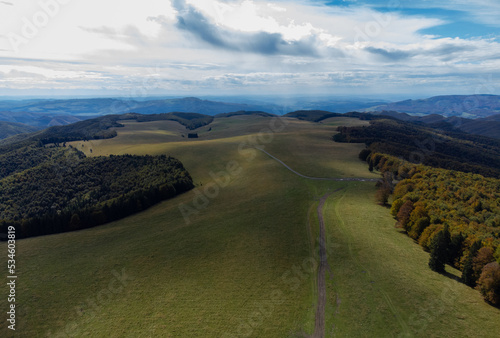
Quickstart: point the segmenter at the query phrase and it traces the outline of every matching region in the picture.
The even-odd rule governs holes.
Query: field
[[[498,328],[500,311],[486,304],[478,292],[456,281],[460,272],[448,266],[446,276],[431,271],[427,266],[429,255],[408,237],[394,228],[394,221],[386,209],[373,203],[374,188],[372,184],[353,182],[342,192],[329,199],[325,214],[332,249],[329,256],[329,262],[332,269],[333,278],[330,290],[335,300],[330,312],[331,327],[335,327],[335,336],[362,336],[385,337],[390,336],[413,337],[494,337],[498,335]]]
[[[427,267],[428,255],[407,237],[397,231],[387,209],[374,204],[374,183],[313,181],[298,177],[269,156],[252,148],[255,144],[273,154],[302,174],[320,177],[355,177],[376,178],[356,156],[364,145],[334,143],[330,139],[337,125],[363,123],[353,119],[329,119],[327,123],[317,124],[289,119],[277,121],[262,117],[235,116],[216,120],[198,131],[200,138],[187,140],[184,127],[170,121],[141,123],[127,122],[114,139],[71,143],[91,156],[114,154],[168,154],[180,159],[194,178],[196,189],[126,219],[93,229],[18,241],[17,330],[22,336],[165,337],[302,337],[313,333],[317,298],[316,277],[318,227],[316,209],[320,197],[339,188],[345,188],[328,198],[324,211],[327,233],[329,271],[326,336],[493,336],[497,331],[500,311],[486,305],[477,292],[453,281],[453,270],[448,277],[431,272]],[[0,299],[0,308],[7,308],[6,299]],[[8,336],[3,322],[0,335]],[[6,267],[6,255],[2,255],[0,263]],[[6,252],[5,243],[1,243],[2,251]]]

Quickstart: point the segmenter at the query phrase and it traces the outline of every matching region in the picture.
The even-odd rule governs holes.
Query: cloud
[[[173,7],[178,11],[177,22],[176,26],[180,29],[189,33],[204,42],[215,47],[233,51],[248,52],[269,55],[286,55],[319,56],[315,45],[317,38],[313,36],[297,40],[286,40],[281,33],[270,33],[262,31],[252,32],[244,32],[218,26],[211,20],[194,7],[181,0],[173,0]]]
[[[408,59],[420,56],[432,60],[432,58],[436,58],[439,60],[452,61],[457,57],[462,57],[462,62],[466,52],[473,52],[478,50],[482,47],[473,43],[466,44],[459,40],[451,41],[448,39],[442,39],[440,40],[434,40],[434,43],[430,44],[421,44],[405,47],[405,49],[391,48],[379,48],[371,46],[364,48],[365,51],[379,57],[384,61],[399,62],[401,61],[408,62]],[[480,57],[483,59],[484,55]]]
[[[405,60],[413,56],[412,53],[407,52],[399,50],[388,50],[381,48],[370,47],[366,47],[365,50],[370,53],[380,56],[384,59],[392,61],[400,61]]]
[[[500,2],[497,0],[477,0],[473,1],[465,0],[432,0],[432,7],[436,8],[440,8],[467,13],[466,14],[463,19],[483,25],[488,25],[492,27],[500,27]],[[428,2],[414,1],[408,7],[421,8],[429,7]]]
[[[85,2],[72,2],[70,6],[62,7],[58,17],[52,21],[16,55],[0,50],[0,71],[2,88],[71,88],[112,90],[116,92],[157,94],[230,92],[234,93],[286,91],[299,93],[318,91],[325,93],[363,90],[367,93],[388,90],[412,92],[422,90],[439,92],[445,88],[475,91],[474,81],[493,74],[493,83],[500,77],[500,44],[492,39],[479,38],[471,39],[439,37],[422,34],[423,29],[443,24],[443,20],[426,15],[426,11],[411,12],[406,6],[418,6],[423,2],[402,4],[402,11],[386,11],[352,2],[347,6],[326,6],[324,1],[301,0],[285,1],[243,0],[145,0],[141,5],[131,2],[89,0]],[[31,17],[41,8],[35,6],[25,12],[3,31],[20,32],[21,16]],[[443,0],[437,0],[437,5],[458,8],[462,3],[464,11],[475,6],[458,0],[451,0],[447,6]],[[474,14],[495,6],[492,1],[480,0]],[[0,36],[0,49],[8,41]]]
[[[7,73],[6,73],[4,77],[7,78],[15,78],[34,79],[32,78],[41,79],[46,79],[46,76],[39,74],[31,72],[28,72],[16,70],[12,70]]]

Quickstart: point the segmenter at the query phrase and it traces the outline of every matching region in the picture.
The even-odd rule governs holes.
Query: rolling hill
[[[399,120],[424,124],[437,128],[448,130],[458,129],[467,133],[485,136],[493,138],[500,138],[500,114],[493,115],[483,118],[479,118],[473,119],[453,116],[448,118],[438,114],[433,114],[422,116],[416,116],[405,113],[401,113],[393,111],[382,111],[380,112],[373,112],[374,115],[388,116]]]
[[[494,95],[451,95],[447,96],[438,96],[425,99],[401,101],[372,107],[365,111],[394,111],[417,115],[439,114],[448,117],[454,116],[468,118],[483,118],[500,113],[500,96]]]
[[[0,139],[4,139],[9,137],[12,136],[24,133],[29,133],[38,130],[38,128],[18,123],[5,122],[1,121],[0,122]]]
[[[497,333],[499,311],[485,303],[478,292],[456,281],[457,270],[447,266],[449,275],[436,274],[426,267],[429,254],[397,230],[388,209],[374,203],[376,189],[373,182],[347,179],[360,178],[377,179],[380,175],[368,171],[367,165],[357,157],[364,143],[333,143],[331,137],[339,126],[364,127],[369,122],[344,116],[329,117],[318,123],[288,117],[280,118],[259,114],[238,114],[214,118],[213,122],[193,130],[201,136],[197,139],[181,137],[189,130],[175,120],[140,121],[129,118],[122,120],[114,138],[71,142],[71,146],[98,160],[103,156],[136,155],[168,155],[179,159],[193,178],[195,189],[126,218],[94,228],[54,235],[24,239],[17,242],[20,285],[17,290],[19,329],[25,336],[102,336],[215,337],[304,337],[314,334],[318,295],[318,253],[323,245],[327,254],[324,324],[325,336],[491,336]],[[326,241],[320,242],[318,207],[321,196],[327,196],[323,209]],[[281,162],[254,148],[262,147]],[[285,167],[284,163],[306,177],[301,177]],[[8,304],[5,297],[0,299],[2,309]],[[3,254],[0,263],[5,266],[8,258]],[[0,243],[0,248],[7,251],[7,243]],[[336,180],[314,180],[333,176]],[[0,334],[6,334],[6,326],[1,326]]]
[[[61,125],[65,125],[77,122],[89,117],[82,116],[78,117],[69,115],[54,115],[42,113],[34,113],[22,111],[17,112],[7,111],[0,111],[0,121],[7,122],[15,123],[19,123],[38,128],[39,129],[54,126]]]

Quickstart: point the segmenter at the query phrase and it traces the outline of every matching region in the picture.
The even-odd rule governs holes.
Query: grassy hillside
[[[386,337],[390,336],[409,337],[493,337],[497,335],[500,322],[500,310],[485,303],[479,292],[456,281],[460,275],[459,271],[448,267],[446,276],[431,271],[427,266],[429,255],[404,234],[394,228],[394,221],[386,209],[373,203],[374,188],[372,184],[354,182],[342,192],[330,199],[325,215],[333,249],[330,254],[329,261],[333,275],[331,290],[335,301],[331,311],[330,321],[335,328],[333,332],[336,337],[355,336]]]
[[[312,282],[308,281],[293,293],[280,285],[281,275],[303,259],[309,252],[306,227],[307,203],[301,196],[308,196],[307,190],[298,184],[290,184],[293,177],[273,161],[263,157],[251,162],[241,161],[242,173],[186,225],[178,207],[181,203],[192,204],[194,193],[189,193],[137,215],[92,231],[85,231],[49,237],[39,241],[26,240],[19,243],[20,283],[18,292],[29,321],[22,324],[29,334],[48,331],[59,332],[69,323],[75,323],[74,335],[119,336],[125,333],[134,336],[218,336],[239,332],[240,322],[246,322],[262,306],[273,308],[272,313],[253,332],[260,336],[281,336],[307,329],[307,320],[311,315],[313,301]],[[188,156],[183,159],[189,168],[198,167],[193,176],[207,184],[209,171],[224,170],[226,161],[239,158],[234,143],[222,144],[217,147],[193,145]],[[95,318],[89,319],[93,310],[86,300],[97,296],[100,290],[105,289],[113,278],[112,270],[123,270],[135,279],[102,305]],[[269,303],[274,290],[282,290],[276,303]],[[75,312],[75,307],[81,308],[82,317]]]
[[[316,258],[318,229],[316,211],[319,198],[329,191],[345,188],[328,199],[324,213],[328,229],[328,253],[333,276],[328,295],[327,336],[393,336],[402,331],[419,336],[437,336],[448,330],[464,329],[479,336],[489,336],[498,325],[498,311],[484,304],[478,292],[463,287],[458,289],[464,298],[451,297],[443,314],[435,299],[450,279],[429,271],[425,265],[411,260],[428,260],[427,254],[394,228],[394,222],[388,210],[375,204],[373,183],[310,181],[295,175],[267,155],[249,147],[259,145],[301,173],[311,176],[375,177],[357,157],[363,145],[334,143],[329,140],[337,124],[355,124],[355,120],[329,120],[326,125],[288,119],[281,129],[267,117],[236,116],[228,118],[216,118],[212,124],[199,129],[199,140],[187,140],[181,136],[185,128],[171,121],[137,123],[126,121],[114,139],[71,143],[92,156],[103,154],[166,154],[179,158],[198,185],[194,190],[128,218],[96,228],[70,233],[18,241],[18,330],[28,336],[64,335],[75,336],[194,337],[296,337],[313,333],[316,304],[316,275],[309,263]],[[191,206],[195,211],[185,219],[179,206]],[[427,326],[420,325],[423,316],[437,319]],[[6,265],[6,255],[0,257],[0,264]],[[6,308],[6,300],[1,298],[0,307]],[[0,250],[5,251],[5,243],[0,243]]]
[[[5,122],[1,121],[0,122],[0,139],[2,139],[19,134],[33,132],[37,130],[38,128],[18,123]]]

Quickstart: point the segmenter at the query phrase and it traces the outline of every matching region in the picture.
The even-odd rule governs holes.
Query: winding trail
[[[327,259],[325,228],[324,220],[322,211],[325,203],[328,197],[333,194],[344,189],[345,188],[340,188],[327,193],[321,197],[317,209],[317,213],[319,222],[320,262],[318,269],[317,288],[318,286],[318,299],[315,320],[315,329],[312,338],[323,338],[325,335],[325,321],[326,291],[326,270],[331,271]],[[282,161],[261,148],[255,147],[255,148],[266,154],[281,164],[286,168],[295,174],[306,179],[332,181],[350,181],[373,182],[379,181],[379,179],[357,178],[321,178],[306,176],[294,170]],[[409,334],[408,326],[398,316],[391,299],[386,292],[382,291],[387,304],[398,320],[405,334]]]
[[[317,209],[317,213],[319,222],[320,262],[318,269],[317,287],[318,289],[318,299],[315,318],[315,329],[312,338],[323,338],[325,335],[325,321],[326,293],[326,270],[329,269],[327,258],[325,227],[323,215],[323,207],[328,197],[333,194],[344,189],[345,188],[340,188],[332,192],[327,193],[321,197]],[[321,178],[306,176],[294,170],[282,161],[261,148],[254,147],[257,149],[266,154],[280,163],[289,170],[299,176],[308,179],[315,180],[338,181],[358,181],[375,182],[379,179],[357,178]]]
[[[281,164],[286,168],[295,174],[299,176],[307,179],[316,180],[337,181],[352,181],[375,182],[379,181],[379,179],[359,178],[322,178],[307,176],[300,173],[296,171],[290,167],[285,163],[279,159],[263,149],[256,147],[254,148],[258,150],[259,150],[274,159]]]

